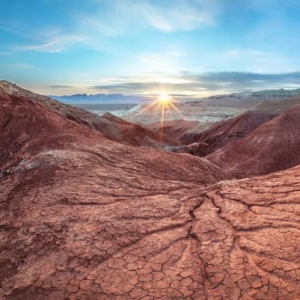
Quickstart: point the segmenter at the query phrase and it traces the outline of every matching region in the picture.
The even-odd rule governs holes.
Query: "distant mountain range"
[[[282,89],[276,90],[265,90],[254,92],[247,92],[235,93],[227,95],[220,95],[222,96],[221,97],[228,96],[240,98],[248,98],[264,100],[279,100],[292,98],[300,95],[300,87],[299,89],[289,90]],[[216,98],[220,97],[221,96],[213,96],[209,98]]]
[[[277,90],[265,90],[254,92],[246,92],[227,94],[210,96],[210,97],[194,99],[186,99],[185,103],[192,105],[201,105],[217,107],[233,107],[243,109],[248,109],[255,105],[259,104],[260,102],[269,100],[273,101],[286,100],[299,96],[300,96],[300,89],[288,90],[282,89]]]
[[[195,101],[210,100],[224,100],[231,101],[235,99],[262,100],[278,100],[289,99],[300,95],[300,87],[299,89],[289,90],[282,89],[276,90],[266,90],[254,92],[245,92],[228,94],[218,95],[202,98],[188,98],[182,97],[181,100],[191,102]],[[126,96],[122,94],[96,94],[92,95],[82,94],[76,94],[74,95],[68,95],[60,96],[50,95],[49,97],[56,100],[70,104],[97,103],[134,103],[147,102],[152,100],[152,98],[144,96],[136,95]],[[176,97],[177,99],[180,97]]]
[[[74,95],[58,96],[50,95],[49,97],[56,100],[67,103],[71,104],[75,104],[90,103],[90,104],[97,103],[137,103],[150,101],[151,99],[150,97],[146,97],[137,95],[130,96],[126,96],[122,94],[96,94],[92,95],[82,94],[76,94]]]

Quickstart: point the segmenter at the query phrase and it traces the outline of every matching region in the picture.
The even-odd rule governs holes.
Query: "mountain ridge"
[[[214,95],[207,97],[203,97],[189,98],[184,96],[180,98],[177,94],[175,98],[187,103],[193,103],[198,101],[202,101],[206,100],[208,102],[218,100],[220,101],[227,98],[227,101],[242,100],[242,99],[255,102],[256,99],[260,101],[270,99],[274,100],[278,100],[289,99],[293,97],[300,96],[300,89],[278,89],[276,90],[264,90],[252,92],[247,92],[233,93],[218,95]],[[105,103],[108,101],[113,101],[115,103],[123,103],[121,102],[133,103],[148,102],[153,100],[153,96],[149,97],[150,96],[131,95],[131,96],[120,94],[105,94],[101,93],[97,94],[87,94],[79,94],[59,96],[51,95],[50,98],[61,101],[69,103]]]

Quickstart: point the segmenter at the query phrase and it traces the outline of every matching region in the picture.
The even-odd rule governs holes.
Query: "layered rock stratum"
[[[300,105],[296,105],[269,121],[264,123],[248,134],[245,138],[231,142],[205,157],[217,165],[225,169],[236,178],[242,178],[255,175],[262,175],[277,171],[286,169],[294,166],[300,164]]]
[[[242,140],[253,131],[265,123],[267,123],[275,117],[285,113],[289,109],[293,110],[298,105],[300,105],[300,97],[282,100],[266,100],[261,102],[250,109],[232,118],[214,123],[204,130],[199,126],[194,129],[182,132],[178,131],[175,124],[170,123],[170,128],[167,127],[173,138],[178,140],[180,146],[169,147],[170,150],[176,152],[188,153],[199,156],[204,157],[227,145],[234,141]],[[284,134],[285,130],[288,136],[290,130],[294,131],[293,127],[297,127],[297,118],[298,112],[296,112],[296,116],[290,124],[283,125],[278,124]],[[261,143],[262,149],[258,150],[267,153],[272,152],[272,147],[276,148],[275,144],[273,142],[267,146],[267,143]],[[231,155],[237,157],[238,160],[242,157],[235,150],[235,142],[228,148]],[[260,134],[263,134],[267,135],[267,126],[263,126]],[[222,163],[228,159],[222,156]],[[251,136],[249,141],[253,141],[253,136]],[[265,173],[271,172],[267,168]],[[249,172],[245,176],[253,174]],[[261,175],[261,172],[254,174]],[[220,150],[217,155],[221,154]],[[288,148],[286,152],[290,152]],[[243,142],[236,144],[239,145]],[[252,149],[251,145],[248,146]],[[279,147],[280,149],[285,147]]]
[[[255,129],[264,123],[272,119],[276,114],[272,113],[268,113],[255,110],[251,111],[247,111],[237,116],[223,121],[217,122],[207,129],[203,131],[197,132],[188,132],[181,136],[180,143],[185,145],[194,144],[197,150],[192,154],[199,154],[199,156],[205,156],[213,152],[231,142],[235,140],[239,140],[245,137]]]
[[[83,123],[72,120],[30,97],[2,92],[0,100],[0,300],[29,300],[146,299],[274,299],[291,300],[300,298],[300,227],[300,171],[299,166],[262,176],[239,180],[231,179],[232,174],[206,159],[186,154],[170,153],[147,147],[137,147],[110,139],[101,132]],[[275,135],[285,120],[279,119],[276,125],[267,127],[269,136]],[[111,122],[123,126],[122,121],[108,116]],[[299,111],[294,109],[295,116]]]

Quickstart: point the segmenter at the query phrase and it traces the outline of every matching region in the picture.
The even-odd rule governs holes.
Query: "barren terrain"
[[[229,299],[294,300],[300,298],[300,219],[300,177],[298,131],[299,108],[294,109],[260,125],[238,141],[231,142],[203,158],[187,154],[171,153],[150,147],[141,142],[137,145],[128,142],[125,127],[134,125],[108,115],[105,119],[122,132],[118,140],[108,136],[101,123],[97,129],[89,117],[84,119],[70,118],[29,95],[10,93],[5,90],[0,95],[0,300],[48,300],[163,299]],[[224,153],[232,143],[245,143],[241,151],[236,145],[235,156],[243,155],[238,162],[224,158],[225,169],[221,163],[222,156],[213,159],[212,155],[223,149]],[[273,148],[280,148],[275,154],[281,156],[280,160],[266,160]],[[263,165],[266,175],[253,178],[258,165]],[[260,153],[251,141],[261,141],[258,149],[270,149],[264,157]],[[240,163],[253,157],[251,168]]]

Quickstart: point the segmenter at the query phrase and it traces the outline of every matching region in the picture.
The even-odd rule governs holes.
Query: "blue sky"
[[[5,79],[39,93],[57,95],[80,93],[94,94],[99,93],[147,94],[168,93],[201,96],[239,91],[278,88],[300,88],[300,0],[113,0],[0,0],[0,79]]]

